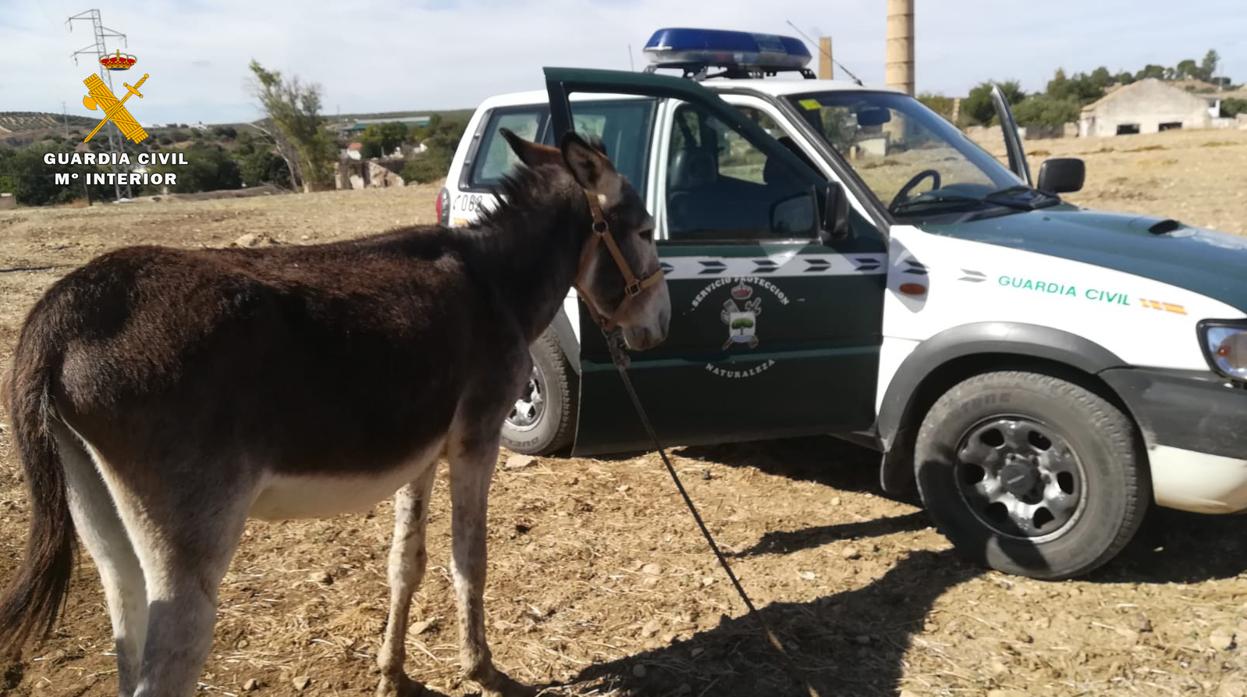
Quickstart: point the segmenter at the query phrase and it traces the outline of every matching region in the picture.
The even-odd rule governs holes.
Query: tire
[[[547,330],[530,347],[534,371],[515,407],[503,423],[501,437],[503,446],[514,452],[532,455],[545,455],[565,450],[571,444],[574,437],[578,403],[578,388],[576,376],[563,354],[554,335]]]
[[[937,400],[923,420],[915,445],[915,472],[921,500],[938,528],[964,557],[1004,572],[1050,581],[1084,575],[1112,559],[1135,535],[1150,505],[1151,489],[1134,424],[1120,409],[1085,387],[1048,375],[1013,371],[985,373],[960,382]]]

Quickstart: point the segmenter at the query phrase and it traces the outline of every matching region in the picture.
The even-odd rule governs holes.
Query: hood
[[[965,222],[941,223],[918,223],[918,227],[929,233],[1023,250],[1091,264],[1155,280],[1193,291],[1228,304],[1247,314],[1247,237],[1189,227],[1175,221],[1152,217],[1096,212],[1061,204],[1055,207]]]

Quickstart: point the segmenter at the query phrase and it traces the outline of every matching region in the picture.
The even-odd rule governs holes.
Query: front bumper
[[[1131,368],[1113,368],[1099,374],[1122,399],[1140,426],[1148,450],[1155,500],[1159,505],[1182,510],[1206,513],[1233,513],[1247,510],[1247,388],[1228,386],[1225,379],[1210,372]]]

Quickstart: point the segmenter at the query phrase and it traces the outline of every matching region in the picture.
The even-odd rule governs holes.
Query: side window
[[[805,238],[813,236],[817,220],[817,208],[813,191],[818,178],[810,169],[795,170],[784,160],[770,157],[747,138],[695,105],[683,104],[675,110],[668,152],[666,188],[668,236],[670,240],[740,240]],[[765,114],[747,109],[746,113],[765,130],[779,135],[780,129]]]
[[[548,109],[543,105],[530,107],[499,109],[491,114],[473,163],[469,183],[472,188],[489,188],[498,184],[502,178],[518,161],[505,140],[499,133],[500,128],[506,128],[527,139],[534,140],[538,138],[548,118]]]
[[[652,135],[655,100],[651,98],[631,99],[579,100],[571,103],[574,130],[582,137],[600,139],[617,171],[624,175],[638,192],[644,192]],[[553,144],[553,134],[547,128],[544,141],[548,144]]]

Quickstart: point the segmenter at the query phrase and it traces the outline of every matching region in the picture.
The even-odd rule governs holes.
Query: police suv
[[[898,493],[915,484],[931,516],[962,553],[1000,570],[1051,580],[1082,574],[1108,561],[1130,540],[1151,504],[1213,514],[1247,510],[1247,240],[1164,219],[1086,211],[1059,198],[1082,187],[1085,167],[1078,159],[1049,159],[1033,180],[1007,103],[996,98],[1008,155],[1007,167],[915,99],[893,91],[813,78],[805,45],[789,37],[709,30],[663,29],[644,48],[653,63],[644,73],[546,68],[546,91],[493,96],[476,109],[438,200],[439,218],[450,227],[471,224],[515,161],[499,129],[551,144],[568,128],[600,138],[615,164],[647,201],[673,303],[669,337],[661,347],[632,356],[631,376],[662,438],[673,445],[830,433],[867,443],[881,451],[883,489]],[[536,368],[503,429],[506,447],[524,453],[624,451],[648,447],[597,328],[572,293],[548,332],[531,348]],[[682,71],[682,78],[655,73],[667,67]]]

